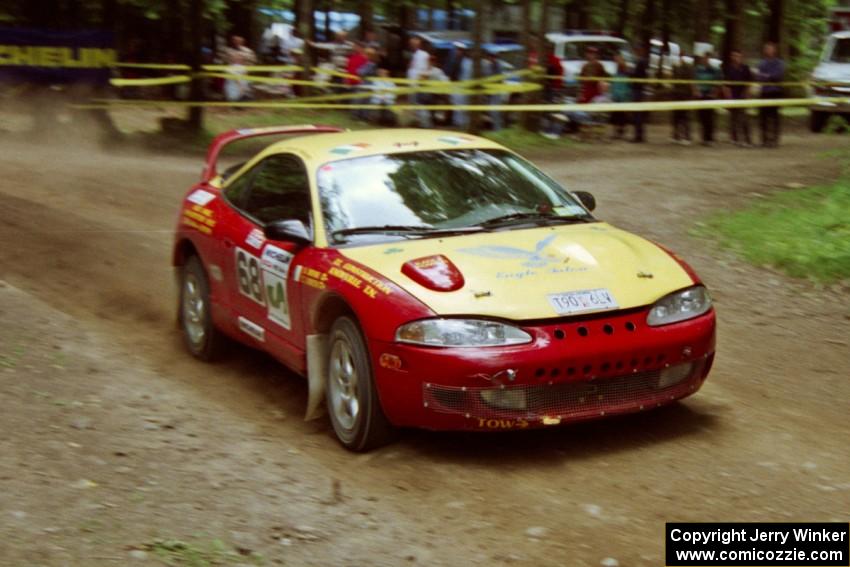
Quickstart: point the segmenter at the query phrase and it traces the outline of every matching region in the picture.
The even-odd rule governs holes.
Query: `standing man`
[[[720,71],[711,66],[710,61],[711,52],[705,52],[703,55],[699,56],[695,68],[695,79],[702,82],[697,82],[697,88],[699,96],[699,100],[709,101],[716,100],[720,89],[718,83],[721,79]],[[702,143],[705,147],[714,145],[715,111],[712,107],[698,110],[698,115],[702,129]]]
[[[632,73],[632,78],[639,81],[632,83],[632,100],[639,103],[644,101],[646,85],[640,80],[648,78],[649,61],[646,55],[647,52],[645,46],[640,45],[635,50],[637,60]],[[645,143],[644,124],[645,113],[639,111],[633,113],[634,127],[634,137],[631,141],[634,143]]]
[[[614,79],[619,79],[612,82],[610,88],[610,96],[613,102],[618,103],[627,103],[632,101],[632,91],[631,86],[627,81],[630,75],[630,69],[624,57],[621,53],[614,54],[614,61],[617,66]],[[629,117],[629,113],[625,112],[611,112],[611,121],[614,131],[613,138],[618,140],[623,138]]]
[[[782,85],[769,83],[780,83],[784,80],[785,70],[785,63],[777,55],[777,47],[775,43],[769,42],[764,45],[764,58],[759,64],[757,74],[758,80],[768,84],[763,85],[761,91],[761,99],[778,99],[783,97],[783,90]],[[778,147],[781,131],[779,107],[761,107],[760,112],[760,119],[761,137],[763,146],[773,148]]]
[[[585,78],[597,78],[609,76],[599,59],[597,48],[590,46],[585,51],[585,55],[586,61],[580,72],[580,77]],[[590,103],[600,92],[600,80],[581,80],[581,92],[578,103]]]
[[[468,53],[468,48],[466,44],[462,42],[457,42],[454,46],[455,48],[453,62],[448,74],[449,79],[454,82],[462,81],[466,81],[473,78],[473,62]],[[467,111],[461,110],[453,110],[452,115],[452,124],[459,129],[465,130],[469,124],[469,116]],[[461,93],[451,93],[450,98],[453,105],[458,106],[466,105],[468,102],[468,95]]]
[[[245,39],[241,36],[235,35],[230,39],[231,46],[224,51],[224,61],[229,66],[228,73],[232,75],[243,75],[247,73],[245,67],[256,64],[257,59],[253,50],[247,47]],[[232,102],[239,101],[248,98],[250,94],[250,85],[247,81],[239,79],[227,79],[224,88],[226,99]]]
[[[724,85],[723,89],[725,98],[733,100],[743,100],[748,98],[749,85],[735,83],[751,82],[753,78],[750,67],[743,62],[742,52],[737,49],[733,49],[730,54],[730,60],[724,67],[724,79],[733,83]],[[751,139],[748,114],[746,108],[731,108],[730,113],[730,137],[733,144],[751,148]]]
[[[674,110],[672,114],[673,139],[674,143],[685,145],[691,145],[691,127],[689,110]],[[691,82],[673,83],[672,93],[674,101],[687,101],[699,98],[697,86]],[[678,64],[673,67],[672,78],[677,81],[693,81],[695,77],[694,66],[685,60],[685,54],[681,53]]]

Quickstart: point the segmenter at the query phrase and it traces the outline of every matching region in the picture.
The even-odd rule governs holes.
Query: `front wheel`
[[[372,374],[368,352],[363,335],[358,326],[351,318],[343,316],[336,320],[331,329],[328,352],[326,400],[332,426],[339,441],[349,450],[363,452],[387,444],[394,437],[394,429],[383,413]]]
[[[185,344],[192,355],[199,359],[206,361],[214,360],[222,351],[223,336],[213,325],[212,318],[209,283],[201,260],[196,256],[191,256],[186,262],[181,271],[180,286],[179,321]]]

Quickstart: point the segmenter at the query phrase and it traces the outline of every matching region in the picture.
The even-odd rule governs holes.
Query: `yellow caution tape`
[[[192,77],[187,75],[182,75],[178,76],[174,76],[161,78],[139,79],[130,79],[114,78],[109,81],[111,85],[119,88],[126,87],[136,87],[159,86],[179,84],[191,82]]]
[[[769,82],[745,81],[715,80],[652,78],[640,78],[609,76],[576,76],[573,80],[585,82],[615,82],[645,84],[685,84],[704,85],[709,84],[735,86],[805,86],[810,83],[803,81]],[[563,76],[555,75],[545,75],[541,78],[553,80],[563,79]]]
[[[104,99],[92,101],[95,105],[105,104],[121,107],[146,106],[165,107],[169,106],[190,107],[225,108],[229,107],[270,109],[299,108],[334,110],[370,109],[413,110],[452,110],[475,111],[520,112],[561,112],[565,113],[578,112],[592,113],[627,112],[648,112],[678,110],[722,109],[775,107],[799,107],[804,106],[850,104],[850,98],[837,98],[809,97],[811,98],[678,101],[627,103],[572,104],[536,104],[532,105],[490,104],[461,105],[441,104],[420,105],[416,104],[397,104],[389,105],[367,104],[317,103],[281,102],[273,101],[231,102],[216,101],[198,102]],[[79,105],[74,108],[87,107],[87,105]]]
[[[249,72],[266,72],[275,73],[298,72],[303,71],[303,67],[295,65],[254,65],[250,66],[239,66],[239,69]],[[203,65],[201,70],[213,72],[230,72],[234,69],[234,65]]]
[[[119,63],[114,64],[113,66],[119,68],[145,69],[156,70],[190,71],[191,67],[189,65],[181,64],[159,64],[137,63]]]

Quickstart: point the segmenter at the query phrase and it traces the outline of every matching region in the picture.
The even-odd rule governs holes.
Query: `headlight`
[[[448,347],[468,347],[503,346],[527,343],[532,341],[531,335],[517,327],[494,321],[467,319],[427,319],[406,324],[399,327],[396,333],[396,340],[400,342],[429,346]]]
[[[711,308],[712,302],[707,290],[702,286],[697,286],[672,293],[656,302],[651,309],[647,317],[647,324],[651,326],[659,326],[686,320],[696,317],[705,313]]]

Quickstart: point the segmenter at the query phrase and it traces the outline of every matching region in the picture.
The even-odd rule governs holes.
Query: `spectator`
[[[373,48],[366,48],[363,52],[364,62],[356,68],[355,72],[358,77],[359,84],[365,85],[365,89],[360,90],[371,90],[370,86],[366,85],[372,77],[377,76],[379,57],[378,52]],[[362,109],[357,109],[352,113],[356,119],[369,120],[369,112]],[[364,103],[369,99],[363,98],[354,99],[354,104],[360,104]]]
[[[364,44],[358,41],[353,44],[353,49],[347,60],[346,69],[346,73],[350,76],[345,79],[345,84],[352,86],[359,85],[362,81],[358,76],[360,68],[369,61],[365,53],[365,49]]]
[[[678,144],[691,145],[691,126],[689,110],[673,110],[672,115],[673,141]],[[674,101],[687,101],[699,98],[698,88],[694,83],[682,82],[673,83],[672,96]],[[685,53],[681,53],[678,64],[673,67],[672,78],[676,81],[693,81],[695,77],[695,70],[693,65],[686,60]]]
[[[546,78],[543,83],[543,104],[553,104],[557,102],[558,95],[563,87],[563,67],[560,60],[554,53],[554,45],[547,42],[545,54],[542,60],[533,50],[529,55],[529,66],[534,67],[540,65],[544,66]],[[563,121],[550,114],[544,114],[541,120],[541,135],[550,139],[558,139],[563,127]]]
[[[764,45],[764,58],[759,64],[757,72],[758,80],[769,84],[762,85],[761,98],[766,99],[775,99],[782,98],[783,94],[782,85],[768,83],[780,83],[784,80],[785,70],[785,62],[777,56],[777,47],[775,43],[769,42]],[[781,131],[779,107],[773,107],[761,107],[760,112],[760,120],[761,138],[763,146],[773,148],[778,147]]]
[[[489,52],[485,54],[485,58],[482,62],[482,73],[484,77],[492,77],[502,74],[501,64],[495,54]],[[491,126],[493,130],[501,130],[503,126],[502,112],[497,111],[490,111]],[[490,105],[499,105],[503,103],[505,94],[493,94],[488,97]],[[501,84],[495,81],[488,84],[495,85]]]
[[[586,62],[583,66],[580,72],[580,77],[587,78],[596,78],[609,76],[604,67],[598,58],[598,49],[595,47],[588,47],[585,51]],[[581,93],[579,99],[579,103],[587,103],[592,101],[600,92],[600,80],[583,80],[581,84]]]
[[[627,103],[632,101],[632,91],[631,86],[627,81],[630,76],[630,69],[624,57],[620,52],[613,57],[616,65],[615,79],[619,79],[612,82],[610,88],[610,97],[612,102],[619,103]],[[611,122],[614,130],[613,139],[622,139],[625,133],[625,129],[629,119],[629,113],[625,112],[611,112]]]
[[[371,29],[364,32],[363,42],[366,47],[374,49],[378,54],[382,56],[382,46],[375,31]]]
[[[411,56],[407,72],[407,79],[418,79],[422,74],[426,72],[430,66],[430,54],[422,48],[422,39],[416,36],[412,36],[409,41]]]
[[[450,68],[449,78],[453,81],[465,81],[473,78],[473,63],[468,53],[468,47],[462,41],[455,43],[455,56],[456,64]],[[452,117],[452,123],[455,127],[466,130],[469,124],[469,116],[467,111],[459,110],[453,110]],[[460,93],[453,93],[450,97],[452,104],[456,106],[468,104],[468,95]]]
[[[417,80],[430,82],[441,81],[448,81],[448,78],[442,70],[436,64],[436,57],[432,55],[428,57],[426,69],[417,76],[412,78]],[[430,128],[434,125],[430,109],[421,109],[416,111],[419,126],[423,128]],[[433,95],[428,93],[417,93],[415,96],[416,104],[421,104],[426,105],[431,103],[433,99]]]
[[[721,80],[720,72],[710,64],[710,52],[706,52],[698,58],[698,61],[695,67],[695,80],[704,82],[697,83],[697,88],[700,100],[709,101],[717,99],[719,88],[717,82]],[[715,116],[715,110],[712,108],[704,108],[697,111],[702,130],[702,144],[706,146],[711,146],[714,142]]]
[[[751,139],[748,114],[746,108],[731,108],[730,113],[730,137],[733,144],[751,148]],[[742,52],[737,49],[733,49],[730,54],[730,60],[723,68],[724,80],[736,83],[751,82],[753,78],[750,67],[743,62]],[[737,84],[726,84],[723,88],[725,98],[733,100],[743,100],[748,98],[749,85]]]
[[[395,88],[395,84],[389,80],[390,74],[388,69],[380,67],[377,71],[377,76],[370,81],[371,88],[373,91],[370,101],[371,104],[381,106],[382,108],[374,111],[373,120],[381,125],[387,126],[391,126],[395,124],[395,116],[388,107],[392,106],[395,102],[396,96],[394,92]]]
[[[638,80],[632,83],[632,100],[639,103],[644,101],[645,85],[642,81],[648,77],[649,62],[646,55],[646,50],[644,46],[638,46],[635,50],[637,60],[632,73],[632,78]],[[645,143],[644,120],[644,112],[637,111],[633,113],[634,132],[633,143]]]
[[[282,40],[282,47],[287,64],[295,64],[294,62],[303,51],[305,42],[302,38],[300,33],[296,28],[292,28],[289,35]]]
[[[244,75],[246,71],[245,67],[256,63],[256,56],[253,50],[246,46],[245,39],[237,34],[231,37],[231,46],[224,51],[224,63],[230,67],[228,73],[232,75]],[[248,81],[237,79],[228,79],[225,83],[224,90],[226,99],[231,102],[243,100],[249,97],[250,93],[250,85]]]

